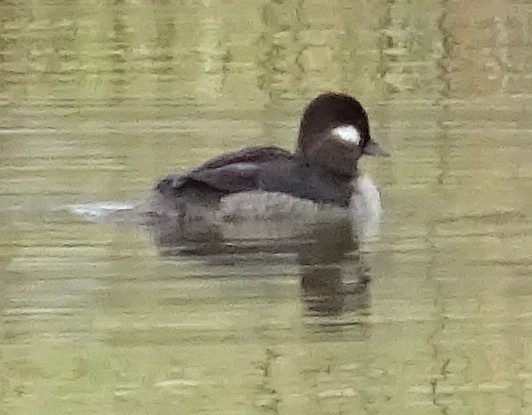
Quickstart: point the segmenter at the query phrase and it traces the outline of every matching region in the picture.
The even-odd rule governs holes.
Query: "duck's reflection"
[[[369,267],[365,264],[351,221],[345,217],[305,225],[305,229],[296,237],[275,238],[270,225],[268,238],[227,239],[222,237],[223,232],[219,229],[206,227],[197,228],[193,234],[189,228],[187,236],[179,226],[169,226],[168,221],[150,223],[149,229],[162,256],[191,256],[198,257],[212,265],[236,266],[246,264],[269,266],[285,262],[293,263],[295,258],[299,266],[301,297],[306,306],[306,313],[310,316],[340,316],[348,312],[354,312],[367,309],[369,305],[369,286],[371,279]],[[285,224],[285,231],[287,226],[293,228],[295,224]],[[255,229],[251,234],[257,234],[259,230]]]
[[[370,273],[360,253],[357,240],[353,236],[353,230],[350,222],[346,220],[323,224],[319,224],[312,228],[309,243],[301,245],[298,254],[298,260],[301,271],[301,287],[302,297],[307,306],[307,311],[310,315],[323,316],[336,316],[348,312],[368,308]]]

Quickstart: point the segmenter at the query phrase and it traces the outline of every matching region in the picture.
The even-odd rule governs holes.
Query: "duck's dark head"
[[[338,93],[325,93],[314,99],[307,107],[302,117],[300,126],[297,149],[297,153],[302,155],[311,163],[319,165],[338,174],[349,176],[355,176],[357,172],[357,161],[363,155],[388,156],[371,137],[368,118],[365,110],[357,100],[349,95]]]

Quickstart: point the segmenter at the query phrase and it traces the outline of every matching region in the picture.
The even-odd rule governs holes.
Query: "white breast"
[[[379,225],[382,208],[380,194],[375,184],[369,176],[364,174],[356,179],[353,184],[355,191],[351,198],[350,205],[352,216],[352,220],[357,226],[359,232],[366,237],[372,237],[377,235],[379,231]]]

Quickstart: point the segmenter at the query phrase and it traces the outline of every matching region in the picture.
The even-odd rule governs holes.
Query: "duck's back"
[[[212,159],[192,170],[170,174],[158,182],[155,190],[167,197],[178,197],[181,191],[187,187],[206,187],[221,194],[233,193],[247,191],[259,188],[259,184],[261,168],[267,163],[283,160],[288,160],[293,156],[288,151],[275,147],[249,147],[233,153],[228,153]]]
[[[188,215],[193,219],[209,213],[217,207],[221,199],[226,195],[252,191],[260,188],[261,173],[264,165],[272,162],[289,160],[292,156],[288,151],[275,147],[249,147],[236,152],[224,154],[188,171],[173,173],[160,180],[155,187],[150,205],[151,213],[162,216],[178,216],[182,218]]]

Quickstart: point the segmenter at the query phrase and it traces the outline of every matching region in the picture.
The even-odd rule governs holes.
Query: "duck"
[[[350,212],[359,217],[380,215],[380,194],[370,177],[359,171],[358,162],[362,156],[390,156],[371,136],[367,112],[357,99],[345,93],[327,92],[316,97],[306,107],[301,117],[296,147],[293,152],[274,146],[254,146],[223,154],[189,170],[168,174],[157,182],[153,190],[151,214],[161,218],[172,218],[179,227],[184,228],[191,224],[204,223],[209,227],[246,220],[269,221],[281,218],[288,222],[307,216],[315,217],[318,212]]]

